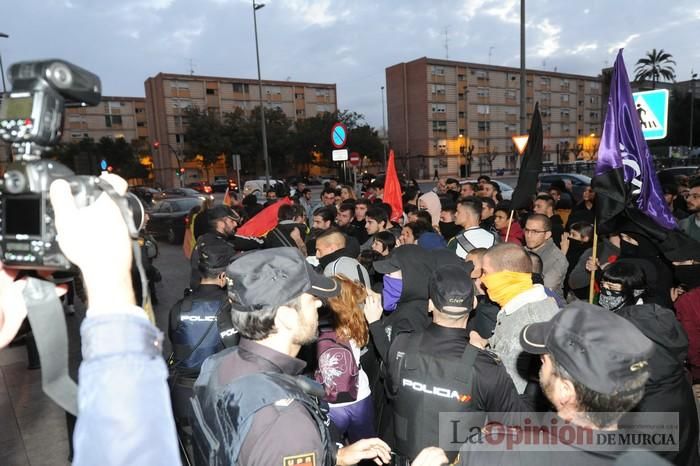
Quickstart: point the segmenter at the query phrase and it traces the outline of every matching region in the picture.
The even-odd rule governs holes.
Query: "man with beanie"
[[[641,434],[619,430],[618,423],[625,413],[634,408],[644,395],[644,387],[649,375],[649,360],[653,353],[653,343],[630,322],[619,316],[583,302],[577,302],[568,306],[548,321],[526,325],[520,332],[519,339],[524,351],[540,357],[542,364],[539,375],[540,386],[556,411],[556,415],[541,419],[540,425],[508,426],[491,425],[473,437],[468,439],[460,453],[460,464],[473,466],[534,464],[543,465],[579,465],[668,464],[652,453],[637,450],[645,445],[631,447],[632,436]],[[652,421],[652,427],[642,427],[646,433],[657,434]]]
[[[524,393],[529,380],[528,373],[532,364],[532,357],[525,355],[518,339],[519,332],[528,324],[545,321],[555,315],[560,310],[555,300],[547,296],[543,286],[532,282],[532,263],[525,250],[521,247],[511,243],[501,243],[488,250],[483,256],[481,282],[485,286],[488,298],[500,306],[493,335],[486,341],[473,331],[470,336],[470,342],[482,348],[488,346],[501,358],[506,369],[512,378],[519,393]]]
[[[476,300],[471,275],[472,263],[440,265],[430,276],[428,309],[432,314],[432,322],[426,329],[398,334],[392,343],[385,365],[388,396],[392,400],[395,426],[403,426],[396,429],[396,454],[406,461],[413,461],[422,449],[439,443],[439,428],[449,429],[450,425],[440,421],[440,413],[485,413],[470,420],[473,428],[482,428],[488,412],[490,421],[505,421],[491,413],[518,412],[527,410],[521,401],[513,383],[499,359],[493,354],[468,344],[466,326],[469,314]],[[448,457],[452,462],[457,454],[458,448],[448,453]],[[437,393],[451,393],[448,398]]]

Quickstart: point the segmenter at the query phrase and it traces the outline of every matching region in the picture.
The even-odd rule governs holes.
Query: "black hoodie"
[[[661,456],[677,465],[699,465],[698,448],[698,437],[699,431],[697,413],[693,391],[686,375],[684,364],[688,349],[688,340],[685,332],[672,311],[655,304],[642,304],[624,307],[616,313],[631,322],[655,344],[654,353],[649,361],[650,376],[645,386],[645,394],[639,404],[619,423],[624,425],[626,421],[633,421],[635,412],[669,412],[678,413],[680,439],[677,451],[657,452]],[[644,424],[643,420],[639,423]]]

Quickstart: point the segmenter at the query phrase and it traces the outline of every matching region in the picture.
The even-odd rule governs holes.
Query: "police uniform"
[[[438,430],[440,412],[523,412],[528,410],[519,397],[513,382],[500,361],[494,354],[469,345],[466,329],[443,327],[433,323],[424,331],[417,333],[404,333],[397,335],[391,346],[387,360],[387,376],[389,380],[389,393],[394,409],[394,427],[396,435],[396,450],[403,458],[412,460],[424,447],[439,445]],[[453,460],[458,451],[448,452],[448,458]]]
[[[280,399],[259,409],[253,416],[248,431],[240,441],[237,464],[248,465],[301,465],[305,466],[324,465],[328,456],[335,453],[334,446],[328,438],[324,445],[318,420],[303,403],[291,398]],[[225,384],[231,384],[248,376],[265,373],[282,374],[298,376],[306,366],[305,362],[268,348],[248,339],[242,338],[237,348],[223,352],[207,361],[195,386],[195,393],[207,390],[207,394],[197,395],[206,418],[207,401],[218,397],[211,395],[217,391],[216,387]],[[220,438],[221,443],[226,443],[232,439]]]

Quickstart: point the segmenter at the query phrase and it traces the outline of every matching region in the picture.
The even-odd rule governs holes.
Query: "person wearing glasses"
[[[568,261],[563,253],[554,243],[552,236],[552,224],[550,218],[543,214],[531,214],[527,219],[524,231],[526,245],[526,249],[536,253],[541,257],[543,264],[543,270],[544,286],[563,296],[563,284],[568,268]]]

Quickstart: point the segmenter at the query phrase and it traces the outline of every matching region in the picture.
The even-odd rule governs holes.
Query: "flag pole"
[[[509,237],[510,229],[511,231],[511,226],[514,214],[514,209],[510,211],[510,214],[509,221],[505,238],[505,242],[507,242]]]
[[[592,256],[594,260],[594,265],[597,261],[597,247],[598,243],[597,224],[597,218],[595,218],[594,221],[593,244],[592,247]],[[592,304],[594,299],[595,291],[595,270],[591,274],[589,288],[589,303]]]

